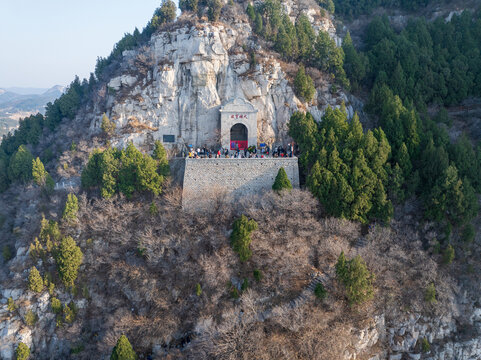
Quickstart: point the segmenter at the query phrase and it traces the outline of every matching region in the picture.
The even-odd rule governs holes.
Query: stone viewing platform
[[[299,188],[299,176],[298,161],[297,157],[283,158],[267,158],[205,158],[199,159],[185,158],[175,159],[171,165],[178,182],[183,181],[183,191],[182,202],[184,209],[198,209],[208,205],[220,197],[226,197],[235,201],[245,196],[260,194],[271,190],[275,179],[280,168],[284,168],[294,188]]]

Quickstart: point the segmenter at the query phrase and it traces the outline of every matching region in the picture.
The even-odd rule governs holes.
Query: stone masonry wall
[[[243,196],[261,194],[266,191],[271,190],[276,176],[280,168],[284,168],[294,188],[299,188],[298,158],[259,158],[247,159],[221,158],[219,159],[186,159],[183,187],[183,208],[188,209],[198,209],[204,206],[209,206],[220,197],[228,197],[234,201]]]

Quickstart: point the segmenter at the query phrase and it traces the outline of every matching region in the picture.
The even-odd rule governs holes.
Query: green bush
[[[132,347],[128,339],[125,335],[123,335],[118,339],[117,343],[113,349],[112,353],[110,357],[110,360],[136,360],[137,356]]]
[[[196,290],[195,288],[196,292],[195,290],[197,296],[201,296],[202,294],[202,289],[200,283],[197,283],[196,285]]]
[[[68,221],[72,221],[77,219],[77,214],[79,209],[78,204],[78,200],[75,194],[68,194],[67,200],[65,206],[62,217],[63,220]]]
[[[257,230],[258,226],[254,220],[250,220],[245,216],[243,215],[233,223],[233,230],[230,237],[230,241],[234,252],[238,253],[241,261],[244,262],[250,259],[252,252],[250,248],[250,244],[252,240],[250,235],[253,231]]]
[[[38,319],[37,314],[35,314],[32,310],[28,310],[26,313],[25,318],[25,323],[29,326],[34,326]]]
[[[431,304],[433,304],[437,302],[436,295],[436,291],[434,283],[430,283],[426,289],[425,294],[425,301]]]
[[[7,300],[7,308],[9,311],[10,312],[14,312],[17,308],[17,307],[12,298],[13,297],[9,297]]]
[[[62,305],[60,300],[54,297],[52,297],[51,300],[51,304],[52,312],[56,314],[60,314],[62,311]]]
[[[272,184],[272,189],[277,192],[280,192],[285,189],[290,190],[292,189],[292,185],[286,173],[285,169],[282,166],[279,170],[273,185]]]
[[[12,259],[13,255],[11,249],[9,245],[5,245],[2,250],[2,253],[4,261],[7,262]]]
[[[327,296],[327,292],[324,287],[321,283],[317,283],[315,288],[314,291],[315,296],[319,299],[322,300],[326,298]]]
[[[262,274],[260,270],[259,269],[255,269],[253,272],[254,279],[258,282],[260,282],[262,279]]]
[[[36,267],[32,267],[29,274],[28,281],[28,286],[29,290],[39,293],[43,290],[44,286],[42,278],[39,272]]]
[[[65,304],[63,307],[63,313],[64,319],[66,323],[71,324],[75,321],[77,310],[75,305],[72,301],[69,305]]]
[[[421,342],[421,346],[423,354],[424,353],[428,353],[430,351],[431,347],[428,340],[426,339],[428,338],[423,338]]]
[[[241,285],[241,290],[243,291],[247,290],[249,286],[249,282],[247,278],[244,278],[244,279]]]
[[[104,134],[108,136],[112,136],[115,131],[116,127],[116,124],[109,119],[105,113],[104,113],[102,117],[101,125],[101,129]]]
[[[473,225],[471,224],[469,224],[464,227],[463,232],[461,237],[463,242],[468,243],[470,243],[474,241],[475,235],[475,230]]]
[[[443,263],[447,265],[451,264],[455,257],[455,251],[452,245],[448,245],[443,254]]]
[[[20,342],[17,347],[15,353],[15,359],[18,360],[26,360],[29,358],[30,354],[30,350],[28,346],[22,342]]]
[[[81,250],[77,245],[75,241],[71,237],[67,237],[62,239],[58,248],[55,258],[59,275],[63,282],[66,287],[73,286],[75,281],[77,277],[78,269],[81,264],[83,260],[83,254]]]
[[[357,256],[351,260],[346,259],[343,252],[341,252],[336,265],[336,273],[337,277],[343,284],[345,288],[347,297],[350,305],[359,304],[371,299],[374,293],[373,283],[375,278],[373,274],[368,270],[366,264],[360,256]]]
[[[56,242],[60,240],[61,236],[61,233],[59,228],[58,223],[52,220],[48,221],[43,217],[41,221],[41,228],[39,238],[45,242],[49,240]]]
[[[152,216],[156,216],[160,213],[159,212],[158,208],[155,202],[153,201],[152,201],[149,208],[149,214]]]

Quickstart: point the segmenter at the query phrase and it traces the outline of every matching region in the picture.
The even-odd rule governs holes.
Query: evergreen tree
[[[262,35],[263,33],[264,28],[263,25],[263,21],[262,17],[260,13],[256,13],[255,18],[255,25],[254,29],[256,34]]]
[[[360,256],[356,256],[353,260],[346,261],[343,253],[341,253],[336,266],[336,273],[339,279],[343,284],[345,288],[347,297],[350,305],[360,304],[371,299],[374,293],[373,283],[375,278],[373,274],[368,270],[366,264]]]
[[[32,160],[32,176],[35,183],[40,186],[45,186],[48,174],[48,173],[45,169],[43,164],[40,159],[38,157],[34,160]]]
[[[252,252],[249,247],[252,240],[250,236],[251,232],[257,230],[258,224],[254,220],[250,220],[245,216],[243,215],[235,221],[233,225],[233,230],[230,237],[230,241],[234,252],[238,253],[240,258],[241,262],[245,262],[252,256]]]
[[[197,0],[180,0],[179,3],[179,7],[182,12],[186,11],[190,11],[196,13],[198,9],[198,5],[199,1]]]
[[[22,342],[20,342],[17,347],[15,351],[15,359],[18,360],[26,360],[29,358],[30,354],[30,350],[28,346]]]
[[[33,157],[29,150],[23,145],[20,145],[16,151],[11,158],[8,170],[8,175],[11,182],[19,180],[23,182],[26,182],[32,179],[32,171]]]
[[[28,286],[29,290],[39,293],[42,292],[42,291],[44,287],[42,278],[36,267],[32,267],[30,270],[28,280]]]
[[[292,189],[292,185],[283,167],[282,166],[279,170],[273,185],[272,189],[277,192],[280,192],[285,189],[290,190]]]
[[[62,239],[57,250],[55,258],[59,275],[66,287],[73,286],[77,276],[78,269],[81,264],[83,260],[83,254],[81,250],[77,245],[75,241],[70,237],[66,237]]]
[[[122,335],[118,340],[114,348],[110,357],[110,360],[136,360],[137,356],[132,347],[132,346],[129,341],[125,335]]]
[[[301,64],[297,73],[294,83],[295,90],[297,95],[301,96],[306,102],[311,102],[316,91],[311,77],[305,73],[305,67]]]
[[[348,31],[343,41],[342,48],[345,54],[344,67],[346,74],[350,81],[352,86],[353,90],[357,90],[360,86],[364,79],[366,75],[367,65],[367,59],[363,54],[359,54],[356,50],[353,44],[349,31]]]
[[[105,113],[104,113],[102,117],[101,128],[104,134],[109,135],[107,136],[112,136],[115,131],[116,127],[115,123],[109,120],[109,119]]]
[[[311,58],[313,51],[313,46],[316,37],[315,32],[309,20],[305,15],[300,15],[296,23],[297,40],[298,44],[299,57],[304,61],[309,62]]]
[[[65,206],[63,213],[62,219],[66,221],[70,221],[75,220],[77,219],[78,207],[78,200],[75,194],[68,194],[67,200]]]
[[[158,161],[158,166],[160,175],[164,176],[164,177],[169,175],[170,174],[170,170],[169,163],[167,157],[167,153],[164,147],[161,142],[157,140],[154,144],[153,158]]]
[[[219,19],[222,8],[222,4],[220,0],[208,0],[208,17],[209,21],[214,22],[218,21]]]
[[[161,6],[156,10],[153,17],[151,21],[151,25],[154,29],[166,23],[174,21],[176,17],[176,12],[177,8],[175,2],[171,0],[162,0]]]
[[[249,17],[251,21],[255,21],[256,15],[255,10],[253,5],[249,3],[246,10],[247,14]]]
[[[309,116],[297,113],[292,116],[289,125],[289,133],[298,144],[301,151],[300,164],[307,169],[307,185],[310,191],[319,199],[327,213],[334,216],[358,220],[366,224],[371,218],[388,222],[392,214],[392,206],[386,195],[385,186],[388,181],[388,175],[385,169],[390,152],[390,146],[382,130],[377,129],[373,132],[364,133],[357,115],[348,124],[346,111],[328,108],[320,123],[316,124]]]

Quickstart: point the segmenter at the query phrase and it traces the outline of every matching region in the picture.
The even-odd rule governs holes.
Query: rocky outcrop
[[[198,145],[215,144],[220,122],[219,108],[233,98],[240,97],[252,103],[258,111],[258,141],[270,144],[281,144],[287,141],[287,123],[294,110],[309,110],[318,121],[327,106],[338,106],[344,101],[352,115],[353,109],[346,94],[339,92],[331,93],[331,85],[328,75],[318,83],[316,100],[311,104],[302,103],[295,95],[291,86],[291,80],[280,60],[272,53],[261,48],[252,37],[252,29],[243,14],[240,20],[230,25],[205,23],[183,26],[176,29],[155,34],[147,45],[136,51],[124,51],[122,71],[109,81],[103,99],[96,105],[91,123],[91,131],[98,131],[105,103],[109,117],[117,124],[117,138],[114,143],[122,145],[131,140],[139,147],[157,139],[162,140],[164,135],[174,135],[178,147],[188,144]],[[334,38],[337,34],[330,18],[319,16],[319,9],[299,9],[296,1],[285,2],[286,11],[293,17],[305,12],[318,30],[328,31]],[[258,63],[254,66],[250,65],[249,49],[255,49]]]

